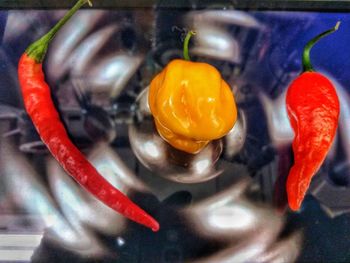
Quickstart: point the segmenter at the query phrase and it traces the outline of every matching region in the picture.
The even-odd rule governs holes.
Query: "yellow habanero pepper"
[[[148,99],[151,112],[154,118],[156,127],[161,137],[171,145],[177,149],[193,154],[197,153],[201,150],[212,140],[219,139],[228,133],[232,128],[237,118],[237,110],[233,94],[229,86],[221,77],[221,75],[216,68],[206,63],[193,62],[184,60],[177,59],[170,62],[151,82]],[[192,32],[190,32],[186,38],[184,48],[184,56],[188,58],[188,42]]]

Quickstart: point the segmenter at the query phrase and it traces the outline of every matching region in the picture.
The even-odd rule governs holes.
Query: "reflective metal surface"
[[[137,100],[139,111],[138,120],[129,126],[129,137],[132,148],[136,156],[142,164],[158,175],[179,183],[197,183],[207,181],[212,179],[219,175],[223,171],[216,167],[216,163],[224,148],[227,157],[233,157],[242,147],[246,136],[245,131],[244,115],[240,112],[237,122],[227,136],[223,139],[211,142],[199,153],[195,155],[189,154],[178,150],[174,148],[162,139],[155,128],[148,104],[148,87],[142,92]]]
[[[1,162],[3,174],[3,182],[8,188],[13,190],[10,193],[17,205],[25,209],[32,214],[39,214],[45,223],[44,227],[48,227],[50,230],[48,234],[49,238],[68,249],[81,253],[99,257],[103,253],[103,249],[92,233],[76,224],[76,219],[71,222],[67,221],[62,215],[48,191],[31,166],[24,158],[20,157],[15,160],[12,156],[19,154],[8,144],[3,141],[1,149],[2,158]],[[71,223],[75,224],[72,227]]]
[[[207,238],[223,241],[227,244],[222,250],[207,257],[194,261],[197,262],[292,262],[297,258],[301,245],[301,233],[297,232],[293,233],[281,240],[278,236],[283,227],[284,221],[278,214],[273,212],[270,207],[255,204],[244,195],[249,185],[249,180],[245,179],[240,181],[224,191],[219,193],[214,197],[209,198],[196,204],[186,211],[187,215],[190,219],[191,225],[201,235]]]
[[[41,141],[23,108],[17,80],[16,68],[19,57],[27,45],[48,29],[63,14],[62,10],[0,10],[0,65],[0,257],[0,261],[43,262],[260,262],[348,262],[350,210],[349,187],[349,88],[349,34],[346,26],[342,27],[332,40],[325,40],[311,52],[315,68],[331,77],[336,84],[341,103],[341,113],[337,139],[319,172],[315,177],[300,212],[289,212],[285,192],[285,181],[292,162],[291,142],[294,137],[285,111],[285,92],[290,82],[300,71],[300,54],[306,40],[340,20],[345,26],[350,20],[348,13],[237,11],[231,3],[224,8],[213,3],[162,1],[149,8],[121,9],[94,9],[80,11],[60,33],[50,47],[44,67],[54,101],[71,138],[106,179],[152,215],[160,222],[161,228],[157,234],[135,224],[115,213],[85,192],[54,161]],[[193,61],[207,62],[217,67],[234,92],[239,110],[239,118],[232,130],[221,140],[215,141],[197,155],[190,155],[174,149],[158,135],[149,111],[146,88],[155,74],[172,59],[181,57],[184,33],[192,28],[198,33],[189,43]],[[169,4],[183,6],[187,8],[166,8]]]
[[[252,16],[240,11],[228,10],[223,13],[219,11],[200,11],[190,12],[187,16],[188,23],[191,27],[196,32],[197,36],[195,39],[195,44],[193,49],[191,49],[191,53],[207,57],[231,62],[232,63],[240,64],[242,61],[240,46],[236,36],[228,33],[228,27],[233,25],[238,27],[247,28],[259,28],[259,24]]]

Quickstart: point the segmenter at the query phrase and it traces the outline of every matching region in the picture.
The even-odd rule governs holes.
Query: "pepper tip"
[[[298,200],[289,200],[289,206],[291,210],[295,212],[299,210],[301,206],[302,200],[302,199]]]
[[[160,228],[159,224],[156,220],[153,224],[153,227],[151,228],[153,232],[158,232]]]

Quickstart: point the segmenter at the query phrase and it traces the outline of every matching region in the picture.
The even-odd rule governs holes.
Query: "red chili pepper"
[[[50,89],[45,81],[42,69],[42,64],[49,44],[57,32],[81,6],[88,2],[88,0],[79,0],[75,5],[48,33],[28,47],[24,54],[21,56],[18,67],[18,74],[24,102],[26,110],[35,126],[42,140],[46,145],[52,154],[65,170],[69,174],[83,187],[106,205],[130,219],[146,226],[150,228],[154,231],[158,231],[160,225],[154,219],[130,200],[122,193],[105,180],[74,145],[70,140],[51,99]]]
[[[305,46],[303,54],[303,60],[304,72],[292,82],[287,92],[286,102],[288,115],[293,129],[295,133],[295,137],[292,145],[294,154],[294,163],[288,175],[287,184],[288,203],[292,210],[298,210],[303,200],[312,178],[319,169],[323,162],[331,146],[336,133],[340,108],[337,94],[335,88],[328,78],[321,74],[313,71],[310,60],[310,51],[314,44],[322,38],[338,29],[340,22],[338,22],[335,27],[315,37]]]

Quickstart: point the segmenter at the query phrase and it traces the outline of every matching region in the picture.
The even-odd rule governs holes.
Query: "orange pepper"
[[[226,135],[232,128],[237,118],[237,110],[233,94],[229,86],[221,77],[221,75],[216,68],[206,63],[193,62],[179,59],[170,62],[151,82],[148,99],[151,112],[154,118],[157,130],[161,137],[171,145],[177,149],[194,154],[200,151],[212,140],[218,139]]]

